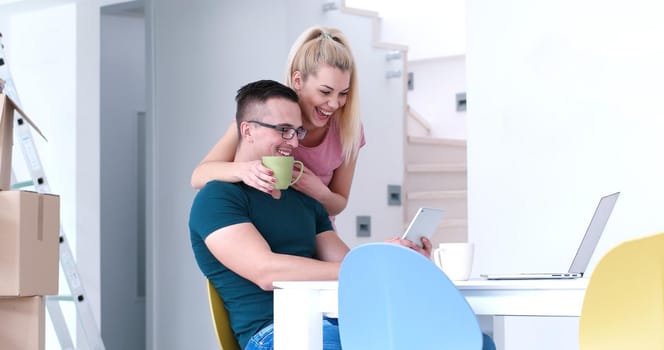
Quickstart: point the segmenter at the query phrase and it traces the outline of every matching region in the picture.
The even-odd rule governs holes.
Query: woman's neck
[[[299,143],[306,147],[314,147],[320,145],[325,137],[327,132],[329,128],[329,123],[322,127],[312,128],[307,128],[307,133],[305,138]]]

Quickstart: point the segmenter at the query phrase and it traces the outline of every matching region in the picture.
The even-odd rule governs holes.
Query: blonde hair
[[[332,28],[318,27],[311,27],[303,32],[294,43],[289,54],[287,63],[285,84],[292,88],[292,76],[295,71],[300,71],[304,81],[311,74],[316,75],[321,64],[326,64],[344,71],[350,71],[350,86],[345,105],[342,107],[340,115],[337,119],[336,124],[339,131],[342,150],[345,162],[355,158],[359,150],[361,139],[361,121],[359,113],[359,96],[355,61],[348,40],[340,30]]]

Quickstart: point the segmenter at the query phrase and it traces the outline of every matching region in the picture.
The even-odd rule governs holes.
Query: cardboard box
[[[58,293],[59,262],[59,196],[28,191],[0,191],[0,296],[19,296],[54,295]]]
[[[22,116],[21,122],[26,121],[30,125],[43,137],[42,133],[20,108],[7,96],[3,94],[0,94],[0,190],[10,190],[12,158],[13,135],[14,117],[15,111]]]
[[[45,304],[44,297],[40,296],[33,296],[31,297],[0,297],[0,349],[25,350],[45,350]]]

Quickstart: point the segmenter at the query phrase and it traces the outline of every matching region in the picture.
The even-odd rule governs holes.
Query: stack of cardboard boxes
[[[0,328],[0,349],[20,349],[41,350],[45,348],[44,338],[45,326],[45,296],[58,294],[59,260],[59,197],[55,195],[10,189],[14,116],[15,110],[22,117],[20,122],[32,123],[14,102],[4,94],[0,94]]]

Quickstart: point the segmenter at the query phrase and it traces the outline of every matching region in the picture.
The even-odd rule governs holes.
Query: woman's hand
[[[308,168],[304,167],[302,175],[298,181],[294,185],[290,186],[299,191],[304,193],[320,202],[323,202],[323,196],[330,192],[329,188],[323,184],[319,177],[310,170]],[[294,167],[292,181],[298,176],[300,169],[299,170],[300,165],[295,163]]]
[[[264,166],[260,160],[251,161],[242,163],[242,170],[239,175],[241,179],[244,183],[261,191],[272,195],[276,199],[280,199],[280,190],[276,189],[274,185],[277,179],[273,177],[274,173],[272,170]]]

